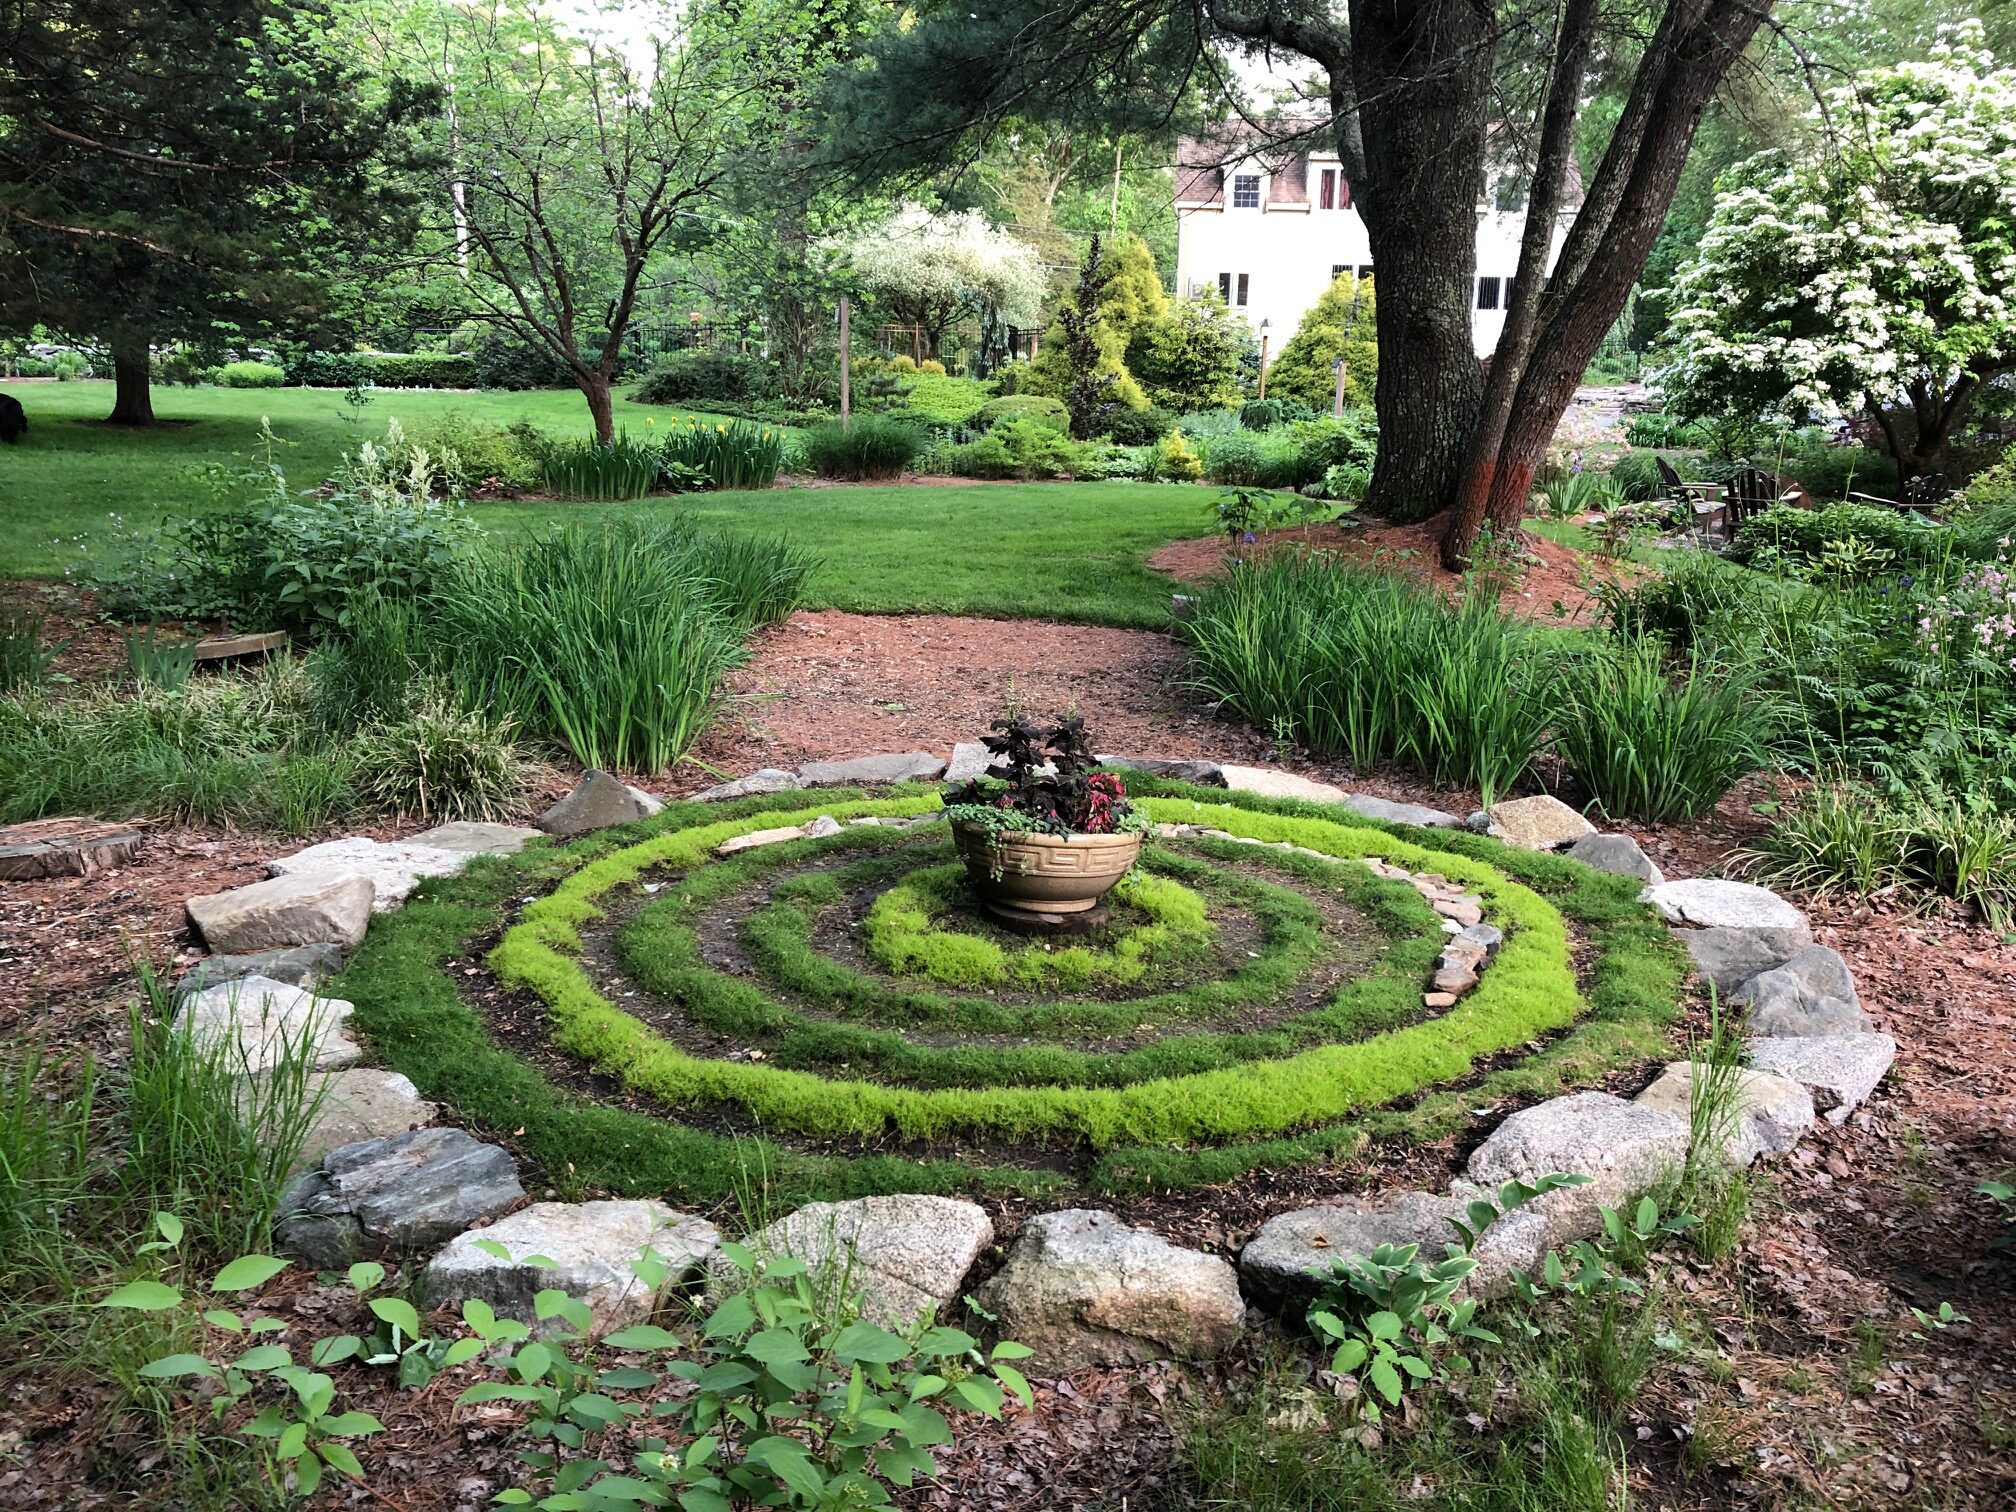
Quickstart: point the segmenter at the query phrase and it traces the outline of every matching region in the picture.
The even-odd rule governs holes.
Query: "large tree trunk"
[[[597,441],[607,445],[614,440],[613,407],[612,387],[609,378],[601,372],[592,370],[576,373],[576,381],[588,404]]]
[[[141,427],[151,426],[156,422],[151,402],[150,349],[146,339],[129,332],[122,332],[112,338],[110,344],[113,356],[115,387],[114,407],[107,419],[107,424]]]
[[[1350,9],[1359,131],[1365,170],[1358,202],[1370,236],[1375,280],[1379,367],[1375,401],[1382,443],[1365,503],[1369,512],[1404,522],[1424,519],[1447,507],[1455,493],[1484,383],[1472,336],[1477,206],[1484,188],[1484,153],[1496,18],[1484,0],[1357,0]]]

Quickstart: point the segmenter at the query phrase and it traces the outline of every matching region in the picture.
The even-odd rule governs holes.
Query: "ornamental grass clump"
[[[790,450],[787,433],[776,427],[740,421],[730,423],[687,421],[672,424],[659,442],[659,483],[676,491],[690,491],[696,487],[721,490],[758,489],[771,487]]]

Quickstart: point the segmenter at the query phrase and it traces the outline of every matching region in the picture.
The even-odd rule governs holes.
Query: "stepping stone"
[[[743,777],[712,786],[693,795],[695,801],[722,801],[748,796],[772,794],[789,790],[796,784],[794,772],[778,769],[760,769]]]
[[[1170,759],[1109,755],[1098,755],[1097,760],[1104,766],[1142,772],[1149,775],[1199,786],[1225,788],[1227,784],[1223,767],[1218,762],[1192,759]]]
[[[1339,787],[1273,768],[1259,768],[1226,764],[1221,766],[1221,775],[1226,788],[1272,798],[1288,798],[1320,803],[1342,804],[1351,796]]]
[[[1654,886],[1665,883],[1664,874],[1631,836],[1620,834],[1593,834],[1584,836],[1569,847],[1568,854],[1574,859],[1597,870],[1641,879]]]
[[[1488,955],[1495,955],[1504,942],[1504,935],[1499,928],[1491,924],[1479,922],[1461,928],[1458,938],[1482,947]]]
[[[1811,945],[1777,966],[1743,982],[1732,995],[1732,1001],[1747,1006],[1746,1028],[1760,1038],[1867,1033],[1872,1026],[1862,1010],[1852,974],[1843,958],[1827,946]]]
[[[1595,826],[1579,812],[1550,795],[1543,794],[1492,805],[1486,811],[1488,818],[1486,833],[1514,847],[1538,851],[1556,850],[1596,833]]]
[[[1762,929],[1786,931],[1811,930],[1805,914],[1777,894],[1755,884],[1719,879],[1682,879],[1648,887],[1640,893],[1640,901],[1650,903],[1668,924],[1701,928]]]
[[[409,837],[406,844],[468,854],[514,854],[530,841],[541,837],[541,831],[528,827],[471,821],[453,821]]]
[[[1231,1350],[1242,1334],[1245,1310],[1234,1268],[1222,1259],[1175,1246],[1104,1211],[1068,1210],[1035,1216],[1025,1224],[1003,1267],[973,1296],[976,1304],[996,1317],[1001,1335],[1031,1347],[1036,1369],[1054,1375],[1091,1365],[1132,1365],[1163,1358],[1210,1359]]]
[[[218,955],[196,961],[175,984],[178,996],[192,995],[217,984],[256,975],[298,987],[312,988],[320,977],[340,973],[346,957],[343,947],[329,943],[234,955]]]
[[[374,885],[374,912],[388,912],[400,907],[423,878],[450,875],[467,865],[470,853],[408,842],[380,842],[352,835],[321,843],[268,863],[270,876],[357,875],[369,877]]]
[[[1796,928],[1753,929],[1716,927],[1674,930],[1674,936],[1687,949],[1698,975],[1724,993],[1733,991],[1751,978],[1784,963],[1812,943],[1811,929],[1803,925]]]
[[[199,662],[224,660],[271,652],[287,645],[290,637],[284,630],[212,637],[198,640],[192,648],[193,659]]]
[[[0,828],[0,880],[29,880],[54,876],[86,876],[127,865],[137,858],[145,843],[145,835],[129,826],[86,818],[48,818]]]
[[[538,828],[548,835],[570,838],[647,818],[664,807],[661,801],[596,768],[584,772],[573,792],[550,808],[538,821]]]
[[[178,1012],[188,1022],[192,1041],[200,1046],[225,1046],[227,1067],[248,1075],[274,1071],[290,1053],[305,1055],[312,1070],[331,1070],[361,1060],[362,1050],[343,1028],[354,1009],[350,1002],[317,996],[309,990],[255,975],[211,986],[184,999]]]
[[[1471,1155],[1466,1171],[1471,1181],[1490,1190],[1513,1178],[1531,1182],[1554,1172],[1591,1176],[1591,1184],[1549,1192],[1526,1206],[1546,1217],[1548,1248],[1598,1232],[1600,1206],[1616,1208],[1639,1197],[1684,1162],[1689,1140],[1687,1121],[1654,1108],[1642,1107],[1606,1093],[1592,1091],[1556,1098],[1510,1115]]]
[[[1458,816],[1432,807],[1388,800],[1371,795],[1348,794],[1342,800],[1343,806],[1362,816],[1385,822],[1428,828],[1460,828],[1463,822]]]
[[[1816,1109],[1831,1123],[1839,1125],[1876,1089],[1896,1057],[1896,1041],[1883,1032],[1752,1039],[1749,1043],[1752,1066],[1795,1080],[1811,1092]]]
[[[887,1328],[905,1328],[927,1309],[940,1314],[953,1302],[976,1258],[993,1240],[993,1227],[984,1210],[974,1203],[939,1196],[901,1195],[809,1204],[742,1241],[759,1256],[787,1255],[799,1258],[815,1273],[842,1268],[849,1286],[859,1291],[862,1316]],[[717,1298],[737,1291],[743,1273],[719,1255],[709,1265],[709,1290]]]
[[[1269,1220],[1239,1254],[1239,1273],[1248,1296],[1255,1304],[1297,1318],[1321,1293],[1325,1279],[1338,1262],[1366,1256],[1382,1245],[1415,1245],[1420,1259],[1432,1263],[1444,1259],[1447,1247],[1461,1242],[1451,1220],[1467,1221],[1466,1196],[1405,1190],[1385,1200],[1357,1199],[1289,1211]],[[1546,1226],[1537,1214],[1520,1208],[1487,1226],[1472,1256],[1479,1262],[1465,1289],[1483,1296],[1504,1287],[1514,1269],[1532,1270],[1541,1258]]]
[[[502,1148],[479,1142],[458,1128],[429,1128],[348,1144],[329,1152],[317,1167],[294,1179],[282,1194],[275,1237],[281,1252],[317,1269],[337,1270],[359,1259],[431,1249],[459,1233],[516,1205],[524,1196],[514,1160]]]
[[[561,1319],[537,1320],[534,1301],[540,1290],[557,1289],[589,1306],[596,1337],[649,1319],[665,1292],[693,1280],[720,1246],[720,1234],[712,1224],[652,1200],[609,1200],[578,1203],[540,1202],[452,1239],[429,1263],[422,1278],[429,1304],[457,1307],[473,1297],[485,1301],[498,1315],[534,1325],[534,1332],[551,1332],[563,1326]],[[647,1248],[664,1261],[668,1274],[663,1288],[651,1287],[635,1275],[635,1262]],[[484,1244],[501,1245],[511,1258],[501,1258],[483,1248]],[[526,1263],[534,1256],[555,1262],[550,1266]]]
[[[803,787],[892,784],[907,781],[932,781],[946,772],[947,762],[927,751],[876,755],[837,761],[819,761],[802,764],[796,771],[796,784]]]
[[[981,742],[961,742],[954,745],[950,759],[943,774],[943,780],[948,784],[961,784],[987,776],[995,755]],[[1110,757],[1100,759],[1107,764],[1112,764]]]
[[[269,879],[222,893],[190,898],[185,906],[192,923],[213,952],[229,955],[305,945],[332,944],[353,947],[362,941],[370,921],[376,888],[370,878],[351,874],[317,873]]]
[[[1482,923],[1482,904],[1474,898],[1462,897],[1451,898],[1430,896],[1427,900],[1435,912],[1458,926],[1458,930],[1475,927]]]
[[[300,1158],[303,1164],[315,1164],[335,1148],[361,1141],[399,1134],[432,1122],[438,1110],[434,1104],[421,1098],[415,1085],[403,1074],[383,1069],[359,1067],[314,1076],[311,1091],[321,1091],[322,1100],[306,1134]]]
[[[840,833],[844,827],[832,816],[822,814],[805,824],[802,830],[803,837],[810,839],[825,838]]]
[[[1807,1089],[1797,1081],[1778,1074],[1755,1070],[1739,1070],[1724,1148],[1725,1157],[1732,1166],[1743,1167],[1762,1157],[1773,1157],[1787,1153],[1809,1132],[1815,1117],[1815,1101]],[[1668,1063],[1660,1077],[1634,1099],[1636,1104],[1689,1120],[1696,1067],[1691,1061]]]
[[[807,838],[807,826],[786,826],[754,831],[725,839],[713,849],[716,856],[724,858],[745,851],[770,845]]]

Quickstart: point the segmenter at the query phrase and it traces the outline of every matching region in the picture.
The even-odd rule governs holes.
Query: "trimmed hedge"
[[[345,388],[360,384],[391,388],[467,389],[478,386],[475,359],[464,353],[354,353],[308,352],[290,361],[286,369],[286,383],[295,386]]]

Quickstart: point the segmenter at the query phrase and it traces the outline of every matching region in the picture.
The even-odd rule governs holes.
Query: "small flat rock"
[[[1343,806],[1362,816],[1385,822],[1428,828],[1460,828],[1463,822],[1458,816],[1432,807],[1388,800],[1366,794],[1346,794],[1341,801]]]
[[[1473,832],[1481,834],[1488,832],[1491,821],[1489,813],[1482,809],[1472,811],[1464,818],[1464,827]]]
[[[409,837],[406,843],[470,855],[483,854],[514,854],[530,841],[541,838],[541,831],[527,827],[471,821],[453,821]]]
[[[724,840],[715,847],[714,854],[723,858],[745,851],[769,845],[804,839],[807,835],[807,826],[786,826],[753,831]]]
[[[1530,1182],[1551,1173],[1588,1175],[1591,1184],[1548,1193],[1527,1206],[1546,1217],[1549,1247],[1597,1232],[1600,1206],[1616,1207],[1643,1194],[1684,1161],[1689,1137],[1687,1121],[1653,1108],[1642,1107],[1606,1093],[1592,1091],[1556,1098],[1510,1115],[1471,1155],[1466,1173],[1478,1185],[1492,1190],[1513,1177]]]
[[[793,787],[796,780],[793,772],[780,769],[760,769],[743,777],[710,787],[692,795],[698,801],[724,801],[747,796],[766,795],[786,791]]]
[[[232,955],[212,956],[196,961],[177,982],[177,996],[189,996],[222,982],[255,976],[303,988],[313,987],[319,978],[341,972],[346,955],[342,946],[330,943]]]
[[[1224,764],[1220,768],[1224,786],[1229,789],[1274,798],[1300,799],[1309,802],[1341,804],[1350,796],[1339,787],[1275,768],[1263,768]]]
[[[87,876],[133,862],[145,846],[145,835],[129,826],[92,818],[44,818],[0,828],[0,880],[29,880],[52,876]]]
[[[345,1023],[354,1010],[350,1002],[322,997],[294,985],[255,975],[218,983],[184,999],[179,1010],[189,1024],[191,1037],[198,1045],[225,1045],[229,1068],[251,1076],[272,1071],[291,1054],[305,1054],[312,1070],[331,1070],[361,1060],[362,1050],[345,1031]]]
[[[273,878],[221,893],[190,898],[186,905],[189,918],[213,952],[229,955],[306,945],[331,944],[353,947],[362,941],[371,917],[376,888],[370,878],[351,874],[316,873]]]
[[[318,1269],[339,1269],[358,1259],[432,1249],[453,1236],[516,1205],[524,1196],[513,1159],[500,1147],[479,1142],[460,1129],[436,1127],[348,1144],[329,1152],[318,1166],[297,1177],[282,1194],[275,1239],[282,1252]]]
[[[336,874],[369,876],[374,886],[374,911],[387,912],[400,907],[423,878],[451,875],[469,863],[469,853],[410,842],[378,842],[365,837],[350,836],[324,842],[267,863],[270,877]]]
[[[828,837],[840,833],[843,827],[838,821],[829,815],[822,814],[807,823],[802,830],[803,836],[808,839]]]
[[[1454,1006],[1458,999],[1454,992],[1444,991],[1431,991],[1423,994],[1423,1006],[1432,1009],[1446,1009]]]
[[[1465,897],[1448,898],[1438,897],[1428,897],[1429,905],[1438,914],[1457,925],[1459,934],[1462,929],[1478,926],[1482,921],[1482,907],[1477,900]]]
[[[317,1075],[314,1081],[322,1099],[305,1137],[300,1159],[303,1164],[316,1164],[331,1150],[355,1142],[395,1135],[431,1123],[438,1112],[434,1104],[421,1098],[415,1085],[401,1073],[375,1068],[358,1067]]]
[[[1685,946],[1699,975],[1722,992],[1730,992],[1754,976],[1784,963],[1812,943],[1811,930],[1803,925],[1797,928],[1757,929],[1717,927],[1676,930],[1675,937]]]
[[[606,1200],[578,1203],[538,1202],[488,1225],[458,1235],[434,1256],[424,1272],[423,1284],[430,1304],[457,1307],[473,1297],[487,1302],[498,1315],[534,1325],[540,1333],[560,1325],[558,1318],[541,1324],[535,1315],[536,1294],[555,1288],[588,1305],[594,1319],[593,1333],[599,1336],[648,1319],[665,1291],[693,1280],[720,1245],[715,1225],[652,1200]],[[635,1262],[647,1248],[665,1263],[668,1273],[664,1288],[652,1288],[635,1275]],[[501,1246],[511,1258],[500,1258],[481,1247],[485,1242]],[[532,1256],[551,1260],[551,1266],[529,1264]]]
[[[538,820],[538,828],[548,835],[569,838],[644,819],[663,805],[598,768],[585,771],[573,792],[554,805]],[[648,799],[653,808],[639,799]]]
[[[1436,991],[1460,995],[1468,992],[1478,984],[1478,977],[1474,971],[1464,967],[1446,967],[1437,971],[1433,978],[1433,986]]]
[[[1811,929],[1805,913],[1775,893],[1754,884],[1722,879],[1682,879],[1647,887],[1640,895],[1641,901],[1650,903],[1668,924],[1701,928],[1796,930]]]
[[[1501,929],[1487,923],[1478,922],[1461,928],[1459,938],[1480,946],[1489,954],[1494,955],[1503,943],[1504,937]]]
[[[1542,794],[1491,805],[1487,811],[1489,821],[1486,833],[1518,848],[1540,851],[1556,850],[1596,833],[1595,826],[1578,811],[1550,795]]]
[[[816,1273],[838,1263],[847,1265],[847,1282],[860,1291],[863,1316],[884,1327],[906,1327],[928,1308],[941,1313],[955,1298],[976,1258],[993,1239],[993,1223],[976,1203],[936,1196],[896,1195],[809,1204],[743,1241],[756,1255],[789,1255],[802,1260]],[[736,1290],[741,1274],[719,1256],[709,1265],[709,1290],[722,1296]]]
[[[1752,1066],[1793,1080],[1811,1091],[1816,1109],[1830,1122],[1839,1125],[1876,1089],[1896,1057],[1896,1041],[1883,1032],[1816,1036],[1756,1038],[1749,1042]]]
[[[1569,847],[1568,854],[1574,859],[1597,870],[1640,879],[1655,887],[1666,881],[1663,873],[1632,837],[1622,834],[1593,834],[1584,836]]]
[[[289,644],[288,632],[276,630],[205,638],[197,641],[192,649],[193,658],[199,662],[224,660],[270,652]]]
[[[1091,1365],[1131,1365],[1164,1358],[1209,1359],[1227,1352],[1241,1337],[1245,1310],[1234,1268],[1222,1259],[1174,1245],[1107,1212],[1081,1209],[1043,1214],[1027,1221],[1002,1268],[975,1294],[975,1303],[996,1317],[1001,1335],[1032,1347],[1037,1370],[1054,1375]]]
[[[995,755],[981,742],[959,742],[954,745],[950,759],[943,774],[943,780],[949,784],[961,784],[987,776]]]
[[[1451,1220],[1466,1220],[1465,1197],[1405,1190],[1384,1201],[1360,1200],[1314,1206],[1280,1214],[1266,1223],[1240,1253],[1238,1270],[1248,1298],[1257,1305],[1295,1317],[1320,1295],[1325,1277],[1339,1261],[1363,1257],[1383,1245],[1415,1245],[1423,1261],[1438,1262],[1459,1238]],[[1479,1264],[1466,1287],[1482,1295],[1500,1289],[1514,1269],[1532,1270],[1540,1257],[1545,1225],[1534,1215],[1519,1209],[1488,1226],[1473,1253]]]
[[[1853,976],[1843,957],[1827,946],[1811,945],[1784,962],[1743,982],[1732,995],[1732,1000],[1748,1007],[1747,1027],[1760,1038],[1867,1033],[1872,1026],[1861,1009]]]
[[[942,776],[948,766],[944,759],[926,751],[875,755],[836,761],[809,762],[800,766],[795,773],[797,785],[807,787],[892,784],[907,781],[932,781]]]
[[[1775,1157],[1789,1152],[1809,1131],[1815,1119],[1815,1101],[1803,1084],[1781,1075],[1757,1070],[1736,1071],[1737,1080],[1725,1142],[1724,1156],[1734,1166],[1746,1166],[1762,1157]],[[1688,1121],[1697,1065],[1681,1061],[1668,1064],[1658,1079],[1635,1098],[1635,1103]]]
[[[1100,754],[1096,759],[1104,766],[1141,772],[1153,776],[1200,786],[1223,788],[1227,786],[1223,767],[1217,762],[1195,759],[1173,759]]]

